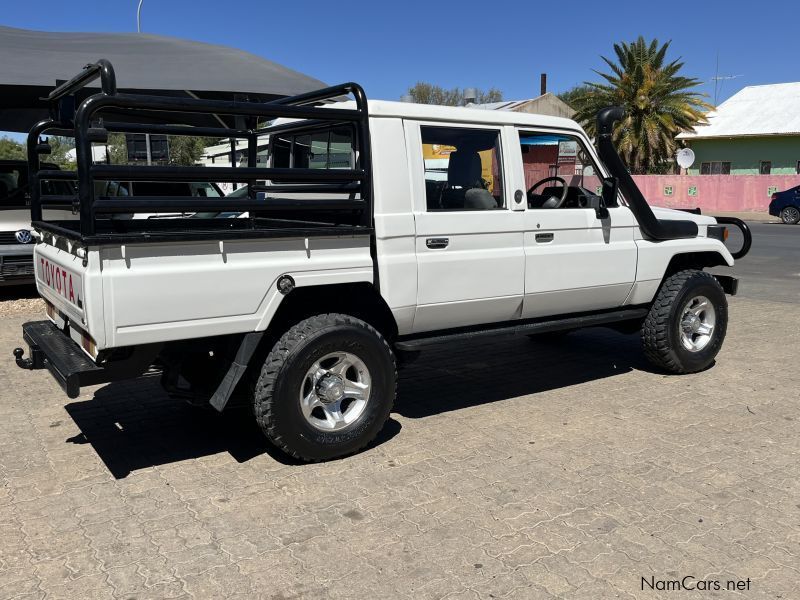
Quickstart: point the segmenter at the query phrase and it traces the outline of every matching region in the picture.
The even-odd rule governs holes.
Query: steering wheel
[[[561,197],[557,199],[553,197],[549,198],[543,205],[542,208],[560,208],[565,202],[567,198],[569,190],[568,184],[566,182],[563,178],[556,176],[552,176],[540,180],[528,189],[526,194],[529,196],[533,194],[533,190],[548,182],[559,182],[563,187]],[[550,200],[555,200],[555,203],[550,203]]]

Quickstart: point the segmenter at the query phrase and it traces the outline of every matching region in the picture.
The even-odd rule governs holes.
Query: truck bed
[[[340,215],[338,222],[331,220],[310,221],[287,218],[226,218],[204,219],[182,218],[146,219],[119,219],[97,220],[95,234],[81,235],[80,222],[76,220],[44,221],[33,221],[34,229],[55,234],[62,237],[88,245],[100,245],[126,243],[143,243],[216,239],[223,240],[292,237],[345,236],[371,235],[373,228],[350,223]],[[324,215],[315,214],[318,219]]]

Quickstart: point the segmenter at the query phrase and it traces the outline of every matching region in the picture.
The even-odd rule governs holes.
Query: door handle
[[[537,243],[546,243],[554,241],[554,233],[535,233],[535,239]]]
[[[449,238],[426,238],[426,246],[430,249],[441,249],[446,248],[449,244]]]

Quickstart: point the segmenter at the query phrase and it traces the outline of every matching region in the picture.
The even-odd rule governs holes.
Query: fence
[[[800,175],[639,175],[632,177],[650,205],[672,208],[691,208],[700,207],[704,213],[723,212],[766,212],[771,198],[772,193],[800,185]]]

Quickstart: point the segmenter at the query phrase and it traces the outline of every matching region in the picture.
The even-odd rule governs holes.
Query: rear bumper
[[[49,321],[37,321],[23,324],[23,338],[29,349],[29,358],[23,358],[25,352],[21,347],[14,350],[16,364],[21,368],[30,370],[47,369],[70,398],[75,398],[79,395],[81,387],[136,377],[149,367],[161,346],[142,346],[129,349],[126,358],[101,365],[96,364],[75,341]]]
[[[23,338],[30,351],[29,358],[23,359],[20,349],[15,350],[15,356],[18,367],[29,369],[47,369],[71,399],[79,395],[81,385],[88,385],[90,380],[94,380],[103,369],[95,364],[76,343],[50,321],[26,322],[23,326]]]

